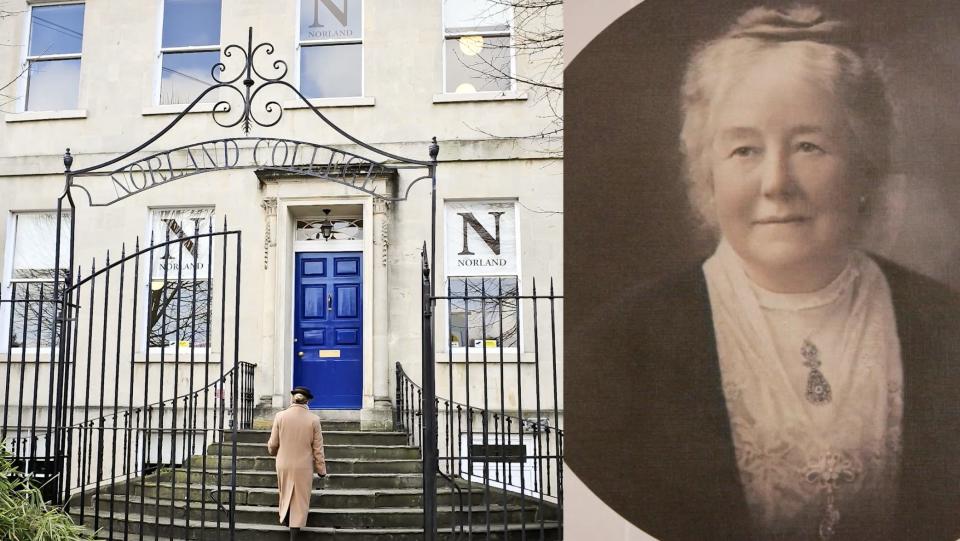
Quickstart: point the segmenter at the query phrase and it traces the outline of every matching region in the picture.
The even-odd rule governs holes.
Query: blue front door
[[[296,260],[294,337],[294,365],[293,384],[309,387],[315,397],[309,407],[319,409],[357,409],[361,408],[362,390],[362,260],[361,252],[325,252],[321,253],[297,253]]]

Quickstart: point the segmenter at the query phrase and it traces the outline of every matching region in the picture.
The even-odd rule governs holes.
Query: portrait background
[[[615,343],[597,343],[598,330],[619,324],[627,334],[630,322],[618,321],[614,306],[625,289],[641,287],[699,263],[712,252],[715,243],[699,231],[688,210],[678,139],[680,129],[679,88],[686,63],[695,44],[718,35],[741,13],[752,6],[778,3],[753,1],[647,0],[612,23],[576,56],[565,71],[565,243],[565,278],[568,284],[566,319],[566,460],[575,474],[618,513],[630,509],[629,492],[643,487],[606,486],[590,481],[604,466],[603,449],[614,442],[584,440],[579,429],[604,420],[608,404],[597,381],[605,360],[626,355]],[[960,250],[960,150],[960,3],[949,1],[918,2],[845,0],[812,2],[858,23],[870,50],[882,60],[897,122],[893,171],[884,219],[888,226],[869,238],[867,248],[960,290],[960,272],[956,269]],[[578,21],[567,12],[566,31],[573,33]],[[637,382],[636,400],[643,401],[643,382]],[[631,398],[615,397],[619,403]]]

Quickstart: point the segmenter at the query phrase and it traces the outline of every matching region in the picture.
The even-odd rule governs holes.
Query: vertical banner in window
[[[500,201],[490,202],[468,201],[470,202],[447,202],[445,206],[445,260],[447,275],[498,276],[519,274],[519,255],[517,251],[517,240],[518,236],[515,203],[511,201]]]
[[[149,347],[177,346],[182,347],[205,347],[208,326],[210,322],[209,289],[211,270],[207,267],[210,260],[211,241],[209,237],[198,237],[209,232],[213,209],[207,208],[189,209],[162,209],[153,211],[151,223],[153,239],[156,245],[170,241],[153,259],[150,284],[150,299],[148,305]]]
[[[193,279],[204,280],[208,279],[210,270],[207,266],[210,243],[208,238],[197,238],[197,235],[208,233],[213,210],[208,208],[197,209],[173,209],[155,210],[153,214],[152,233],[155,245],[168,240],[173,241],[181,239],[182,243],[171,243],[162,251],[160,256],[154,258],[152,276],[154,280],[176,280],[179,275],[182,280]]]
[[[361,37],[361,23],[362,9],[361,0],[301,0],[300,34],[302,40],[357,39]]]
[[[363,29],[363,0],[300,0],[299,34],[300,56],[299,72],[300,78],[300,91],[309,98],[355,97],[363,95],[363,56],[362,51]]]

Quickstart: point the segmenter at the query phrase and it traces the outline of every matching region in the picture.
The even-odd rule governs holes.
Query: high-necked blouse
[[[855,251],[843,271],[823,289],[809,293],[785,294],[764,290],[750,280],[738,255],[725,240],[704,264],[722,380],[740,478],[755,527],[766,539],[831,539],[835,530],[885,532],[895,506],[903,404],[901,356],[889,286],[880,268],[868,255]],[[805,340],[816,345],[821,372],[831,387],[831,401],[815,405],[804,396],[810,371],[801,352]]]

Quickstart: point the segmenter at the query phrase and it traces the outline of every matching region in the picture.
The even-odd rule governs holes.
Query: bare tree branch
[[[14,78],[2,86],[0,86],[0,91],[2,91],[9,87],[13,84],[29,70],[29,64],[26,64],[21,70]]]
[[[20,78],[25,76],[29,70],[29,62],[26,65],[22,66],[19,72],[11,79],[5,82],[0,82],[0,112],[13,112],[2,109],[6,106],[18,100],[19,96],[13,96],[3,93],[3,91],[15,84]],[[23,14],[25,10],[13,10],[5,8],[8,2],[0,2],[0,21]],[[1,47],[25,47],[22,44],[10,43],[0,43]]]
[[[563,30],[561,22],[562,0],[486,0],[487,6],[483,13],[477,14],[478,27],[485,20],[494,25],[502,24],[505,13],[511,20],[511,31],[509,43],[501,39],[484,39],[483,53],[463,56],[454,49],[455,62],[473,74],[473,78],[486,81],[484,88],[516,88],[525,92],[530,103],[543,108],[546,112],[540,115],[543,124],[531,126],[528,133],[507,135],[476,126],[467,126],[488,137],[501,139],[505,138],[554,143],[545,153],[555,157],[562,157],[563,118],[562,111],[563,89]],[[507,58],[516,58],[517,69],[513,67],[514,62],[503,62]],[[478,35],[484,34],[478,28]]]

